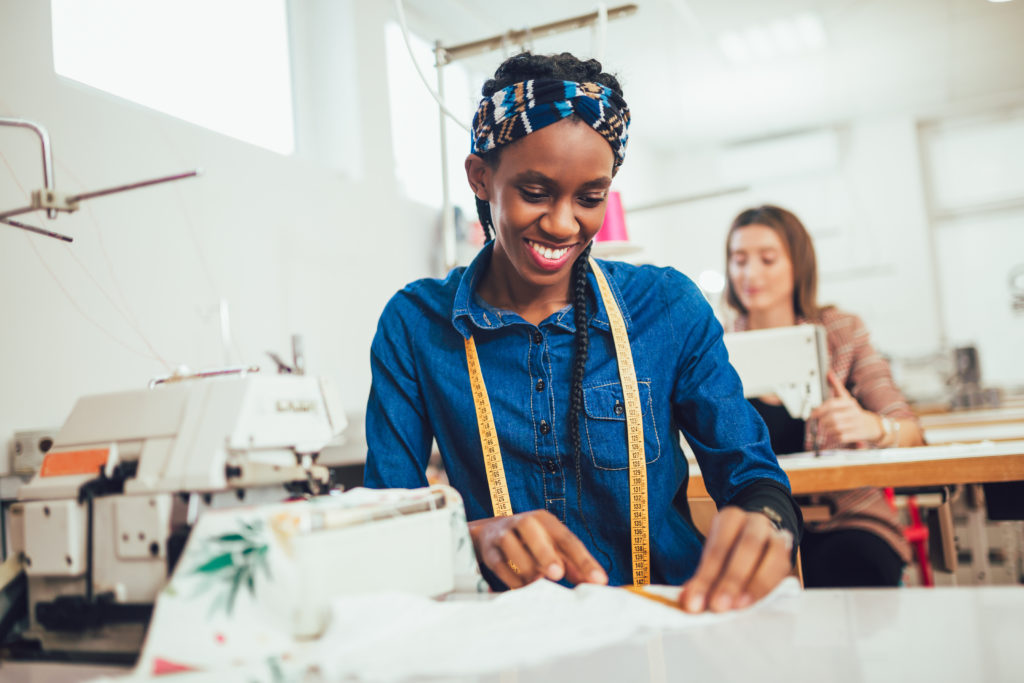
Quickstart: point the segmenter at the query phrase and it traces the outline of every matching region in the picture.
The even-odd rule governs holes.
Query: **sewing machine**
[[[724,340],[731,363],[741,378],[745,396],[749,398],[774,394],[778,396],[791,417],[806,420],[814,408],[824,402],[829,396],[827,373],[830,367],[825,329],[819,325],[800,325],[724,334]]]
[[[263,374],[242,370],[188,378],[170,378],[146,389],[82,397],[76,404],[34,477],[22,487],[10,511],[11,547],[27,575],[29,628],[22,634],[24,641],[37,640],[45,652],[69,653],[78,658],[135,659],[157,594],[163,588],[202,509],[279,501],[300,490],[320,491],[328,486],[329,472],[315,461],[319,450],[345,427],[345,416],[328,385],[312,376]]]

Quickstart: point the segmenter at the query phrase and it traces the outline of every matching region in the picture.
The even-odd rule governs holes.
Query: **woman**
[[[589,260],[591,242],[602,224],[609,186],[625,155],[629,113],[617,81],[594,60],[522,54],[509,58],[483,87],[465,167],[488,242],[469,267],[455,269],[444,279],[415,281],[393,297],[382,314],[371,351],[372,383],[367,412],[367,486],[416,487],[425,485],[424,469],[435,439],[450,480],[463,497],[478,560],[492,588],[519,587],[541,577],[573,583],[687,583],[681,595],[684,609],[718,611],[745,606],[769,592],[790,570],[793,539],[800,537],[799,513],[769,445],[767,431],[743,397],[737,376],[727,362],[719,326],[695,285],[675,270]],[[698,455],[705,481],[722,507],[703,551],[685,501],[687,465],[679,447],[678,430],[683,429]]]
[[[733,327],[737,332],[813,322],[825,326],[831,366],[828,381],[835,395],[814,410],[807,422],[791,418],[775,396],[751,400],[768,425],[774,451],[781,454],[824,448],[867,446],[879,448],[925,444],[917,419],[893,381],[886,361],[872,348],[866,328],[860,318],[832,307],[819,307],[816,300],[817,275],[815,252],[809,234],[794,213],[768,205],[742,211],[735,219],[728,234],[726,252],[728,276],[727,304],[739,315]],[[910,554],[896,514],[879,489],[864,488],[831,497],[828,502],[834,514],[825,522],[809,522],[800,547],[805,587],[898,585]]]

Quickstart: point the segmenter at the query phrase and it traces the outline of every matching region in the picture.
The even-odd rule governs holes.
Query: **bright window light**
[[[724,290],[726,283],[725,277],[721,272],[712,270],[704,270],[698,277],[698,285],[706,294],[719,294]]]
[[[797,54],[801,51],[803,42],[796,23],[791,21],[778,20],[773,22],[769,26],[769,31],[772,40],[781,55],[792,55]]]
[[[722,35],[719,39],[719,47],[729,60],[736,63],[743,63],[749,61],[750,57],[750,51],[746,42],[737,32],[729,32]]]
[[[793,21],[797,29],[798,34],[802,39],[803,43],[808,50],[813,50],[823,47],[826,42],[826,36],[824,27],[819,17],[810,13],[803,13],[794,17]]]
[[[805,12],[795,15],[775,20],[765,25],[748,26],[721,34],[718,39],[719,48],[730,61],[737,64],[743,64],[755,61],[766,61],[785,56],[792,56],[812,52],[823,48],[827,41],[824,25],[816,14]]]
[[[390,21],[385,28],[390,119],[396,178],[406,197],[428,206],[440,207],[442,203],[440,128],[439,107],[419,76],[412,62],[399,25]],[[451,186],[451,197],[454,205],[475,206],[465,179],[464,161],[468,151],[468,133],[451,123],[447,123],[448,170]],[[468,73],[460,64],[448,64],[444,73],[446,105],[455,113],[463,115],[462,122],[469,126],[478,98],[471,91]],[[409,40],[414,55],[427,80],[436,88],[433,48],[424,40],[411,33]]]
[[[286,155],[294,151],[294,134],[286,0],[52,0],[54,67],[58,74],[218,132]]]

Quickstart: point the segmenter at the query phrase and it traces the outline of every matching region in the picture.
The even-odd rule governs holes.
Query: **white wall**
[[[933,231],[937,261],[942,278],[939,288],[947,340],[951,346],[975,345],[979,350],[983,385],[1009,384],[1024,388],[1024,361],[1020,358],[1024,345],[1024,291],[1015,275],[1024,271],[1024,157],[1024,101],[1016,105],[996,108],[981,116],[927,123],[921,127],[925,165],[930,181]]]
[[[291,334],[305,336],[309,371],[335,378],[347,410],[362,410],[369,384],[368,350],[378,315],[388,297],[409,280],[429,274],[436,251],[436,212],[404,200],[397,194],[392,168],[382,23],[389,17],[389,4],[317,2],[292,3],[294,28],[318,39],[305,42],[295,68],[317,64],[321,47],[327,60],[346,62],[358,83],[337,83],[337,72],[310,69],[295,76],[299,119],[321,134],[328,124],[315,108],[328,102],[336,127],[348,130],[358,144],[338,133],[320,150],[299,132],[300,157],[286,157],[198,128],[53,74],[48,2],[0,2],[0,115],[34,119],[50,129],[59,191],[95,189],[198,167],[204,170],[202,177],[85,202],[79,212],[51,221],[29,214],[21,219],[75,236],[71,246],[0,225],[0,441],[6,442],[13,431],[61,425],[77,397],[89,393],[136,388],[182,363],[196,370],[234,363],[270,365],[265,350],[288,353]],[[27,204],[23,191],[42,186],[38,144],[27,130],[0,127],[0,175],[0,209]],[[217,313],[221,298],[228,302],[236,348],[225,358]],[[341,55],[331,25],[354,51]]]

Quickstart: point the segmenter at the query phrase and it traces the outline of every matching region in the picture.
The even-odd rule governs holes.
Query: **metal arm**
[[[66,195],[56,190],[53,175],[52,152],[48,134],[44,127],[39,124],[21,119],[0,117],[0,125],[14,126],[28,128],[39,136],[42,148],[44,177],[44,189],[32,191],[30,205],[0,212],[0,223],[69,242],[74,240],[69,236],[22,223],[11,218],[29,212],[45,209],[48,217],[54,220],[60,211],[71,213],[77,210],[80,201],[198,175],[201,171],[195,170],[74,195]]]
[[[16,118],[0,117],[0,125],[28,128],[37,134],[41,142],[43,166],[44,186],[47,190],[55,190],[53,173],[52,152],[48,132],[41,125],[31,121]],[[56,209],[47,209],[47,217],[53,219],[57,214]]]

